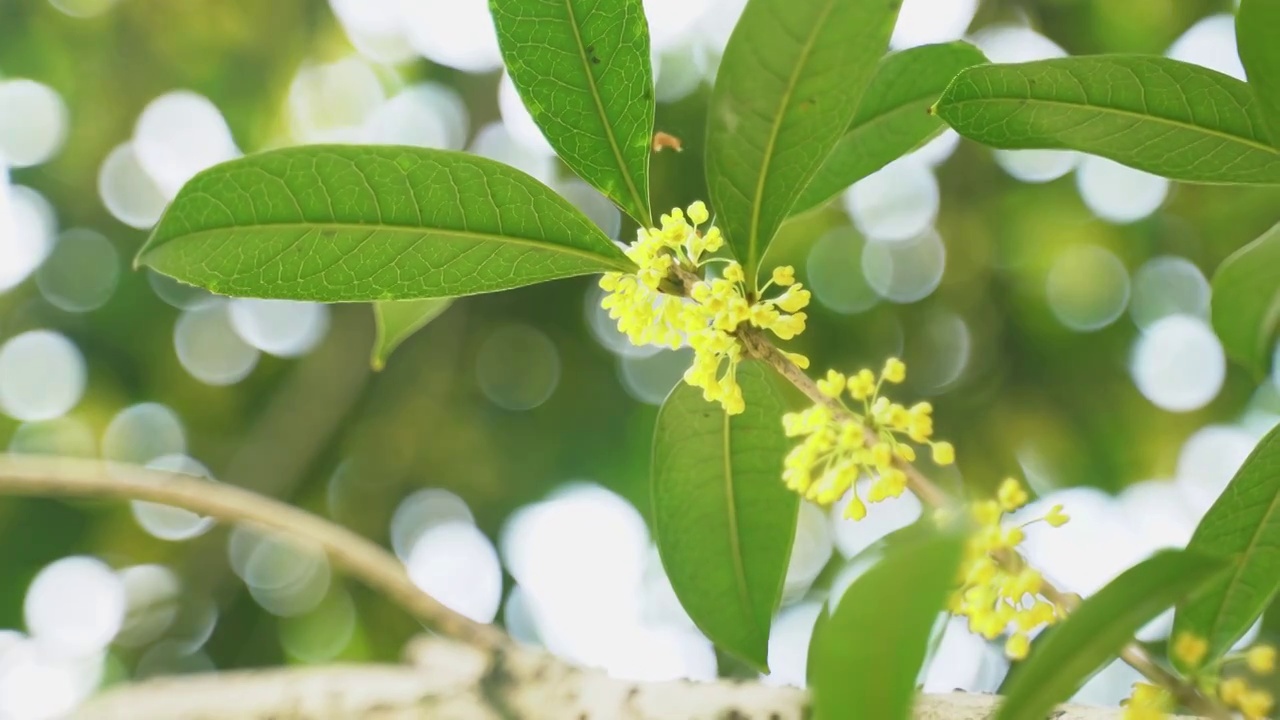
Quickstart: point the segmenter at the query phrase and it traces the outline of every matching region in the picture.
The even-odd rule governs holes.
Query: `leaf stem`
[[[493,627],[472,620],[450,609],[417,587],[397,559],[373,542],[323,518],[284,503],[232,485],[169,472],[158,471],[130,465],[70,458],[0,454],[0,493],[39,496],[66,496],[140,500],[174,506],[224,521],[249,523],[323,549],[336,565],[378,591],[442,635],[488,649],[500,649],[510,644],[505,635]]]

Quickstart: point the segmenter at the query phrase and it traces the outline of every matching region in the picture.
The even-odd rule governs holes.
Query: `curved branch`
[[[501,631],[458,614],[415,586],[397,559],[372,541],[316,515],[238,487],[181,474],[152,470],[130,465],[79,459],[0,454],[0,494],[89,497],[140,500],[174,506],[224,521],[250,523],[322,548],[334,564],[389,598],[432,629],[444,635],[489,649],[505,647],[510,642]]]

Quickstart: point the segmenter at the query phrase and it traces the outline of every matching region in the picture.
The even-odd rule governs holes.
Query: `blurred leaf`
[[[1262,106],[1262,113],[1273,146],[1280,147],[1280,45],[1277,41],[1277,32],[1280,28],[1280,0],[1242,0],[1238,8],[1236,18],[1236,31],[1239,56],[1246,71],[1249,83]]]
[[[849,127],[861,98],[886,48],[901,0],[750,0],[726,46],[708,111],[707,168],[708,189],[718,221],[754,287],[761,258],[800,193]]]
[[[641,0],[489,0],[506,68],[538,127],[567,165],[646,228],[652,223],[648,176],[655,107],[651,55],[648,28]]]
[[[792,208],[793,215],[816,207],[851,185],[937,136],[947,126],[928,109],[942,94],[957,74],[967,68],[988,62],[980,50],[964,41],[915,47],[894,53],[882,59],[863,96],[851,125]]]
[[[910,719],[919,671],[925,660],[933,625],[952,591],[964,544],[962,535],[934,531],[922,537],[917,533],[901,535],[887,545],[883,558],[849,587],[831,617],[819,620],[809,649],[808,680],[812,693],[814,714],[819,720],[851,717],[855,708],[857,716],[882,720],[903,720]]]
[[[1236,561],[1226,583],[1179,607],[1175,617],[1174,633],[1190,632],[1208,640],[1209,650],[1206,662],[1222,657],[1261,615],[1280,588],[1280,428],[1276,428],[1263,438],[1201,521],[1187,547],[1196,552],[1231,558]]]
[[[1005,698],[996,715],[996,720],[1043,720],[1058,703],[1068,700],[1090,676],[1116,656],[1137,631],[1169,607],[1202,589],[1225,572],[1229,563],[1223,559],[1186,551],[1161,551],[1130,568],[1079,606],[1058,626],[1047,630],[1035,643],[1028,658],[1014,667],[1002,690]]]
[[[435,298],[490,292],[571,276],[633,267],[620,250],[571,204],[528,175],[495,161],[458,152],[404,147],[344,146],[301,146],[250,156],[207,169],[188,182],[167,210],[135,261],[179,280],[227,295],[335,302]]]
[[[754,361],[745,361],[736,369],[746,406],[744,413],[728,416],[719,405],[703,400],[700,390],[682,382],[672,391],[659,412],[654,438],[652,490],[656,543],[677,598],[702,632],[717,645],[752,664],[758,670],[767,671],[768,636],[772,617],[780,601],[799,510],[799,496],[786,488],[780,477],[789,445],[781,424],[786,402],[770,369]]]
[[[959,75],[935,107],[937,114],[964,136],[997,148],[1069,149],[1099,155],[1144,171],[1178,180],[1207,183],[1280,184],[1280,152],[1271,146],[1263,130],[1263,119],[1249,87],[1241,81],[1203,67],[1155,56],[1116,55],[1062,58],[1010,65],[989,65],[970,68]]]
[[[375,318],[376,335],[372,357],[372,365],[375,370],[381,370],[392,352],[407,339],[442,314],[452,302],[454,298],[432,298],[419,300],[377,302],[372,305]]]
[[[1234,359],[1250,368],[1259,376],[1265,375],[1270,366],[1280,318],[1280,239],[1280,223],[1259,238],[1233,253],[1220,265],[1213,278],[1211,304],[1213,325],[1227,352]]]

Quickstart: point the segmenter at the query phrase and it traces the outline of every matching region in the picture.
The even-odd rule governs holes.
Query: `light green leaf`
[[[911,717],[916,680],[927,653],[932,628],[953,587],[964,544],[962,536],[934,531],[922,536],[920,532],[903,533],[888,544],[883,558],[849,587],[831,617],[819,618],[809,650],[808,673],[815,718],[822,720],[855,716],[880,720],[906,720]]]
[[[660,410],[655,433],[652,472],[652,491],[655,536],[660,556],[678,599],[700,630],[716,644],[765,672],[770,623],[779,604],[798,515],[800,497],[786,488],[781,479],[784,458],[789,449],[780,418],[788,409],[772,371],[755,361],[744,361],[736,371],[747,409],[742,414],[728,416],[719,405],[702,400],[701,391],[684,383],[677,385]]]
[[[958,76],[935,107],[937,114],[964,136],[997,148],[1071,149],[1106,157],[1132,167],[1177,180],[1206,183],[1280,184],[1280,152],[1269,144],[1259,106],[1246,83],[1206,68],[1161,57],[1130,55],[1072,57],[1008,65],[989,65],[970,68]]]
[[[1238,53],[1246,71],[1249,83],[1261,104],[1268,134],[1273,146],[1280,147],[1280,45],[1277,41],[1277,32],[1280,28],[1280,0],[1242,0],[1237,11],[1236,26]]]
[[[987,62],[981,51],[964,41],[915,47],[894,53],[882,59],[863,96],[850,126],[792,208],[793,215],[815,208],[854,183],[937,136],[947,126],[928,109],[942,94],[956,75],[964,69]]]
[[[373,304],[376,333],[371,362],[374,370],[382,370],[390,354],[401,344],[444,312],[452,302],[453,298],[433,298],[418,300],[377,302]]]
[[[996,720],[1044,720],[1054,706],[1069,699],[1089,677],[1115,657],[1138,630],[1170,606],[1205,589],[1224,574],[1229,563],[1222,559],[1186,551],[1161,551],[1127,570],[1073,611],[1059,626],[1049,629],[1034,645],[1028,659],[1016,665],[1002,689],[1005,698],[996,715]]]
[[[250,156],[210,168],[189,181],[166,211],[135,262],[187,283],[226,295],[335,302],[437,298],[496,291],[571,276],[635,267],[597,227],[564,199],[524,173],[495,161],[458,152],[404,147],[342,146],[303,146]]]
[[[643,226],[651,225],[648,175],[655,107],[649,35],[641,0],[489,0],[506,68],[535,122],[566,164]]]
[[[1232,559],[1236,561],[1225,583],[1179,608],[1175,616],[1174,633],[1189,632],[1208,640],[1209,650],[1206,662],[1222,657],[1260,616],[1280,589],[1280,428],[1276,428],[1263,438],[1201,521],[1188,545],[1188,550]]]
[[[1211,302],[1213,325],[1227,353],[1234,359],[1250,368],[1259,376],[1265,375],[1269,369],[1280,323],[1280,223],[1261,237],[1235,252],[1220,265],[1213,278]]]
[[[763,254],[802,191],[850,125],[861,97],[886,49],[901,0],[749,0],[726,47],[708,110],[707,183],[717,221],[753,284]]]

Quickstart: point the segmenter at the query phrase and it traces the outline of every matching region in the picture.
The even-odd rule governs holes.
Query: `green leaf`
[[[1175,617],[1174,633],[1189,632],[1208,640],[1209,650],[1206,662],[1222,657],[1244,634],[1260,616],[1280,589],[1280,428],[1276,428],[1263,438],[1201,521],[1188,545],[1188,550],[1235,559],[1236,563],[1224,584],[1180,607]]]
[[[773,372],[756,361],[744,361],[736,371],[747,409],[739,415],[728,416],[719,405],[702,400],[701,391],[684,383],[678,384],[659,411],[655,433],[651,485],[656,543],[677,598],[702,632],[716,644],[765,672],[767,668],[768,633],[773,615],[779,604],[799,511],[799,496],[786,488],[781,479],[784,458],[790,448],[780,420],[788,408]]]
[[[1211,302],[1213,325],[1227,353],[1234,359],[1250,368],[1259,376],[1264,376],[1269,369],[1280,323],[1280,245],[1280,223],[1259,238],[1235,252],[1220,265],[1213,278]]]
[[[937,136],[947,126],[928,109],[942,94],[957,74],[966,68],[988,62],[980,50],[964,41],[915,47],[894,53],[882,59],[863,96],[851,124],[830,155],[796,201],[791,211],[793,215],[815,208],[851,185]]]
[[[959,74],[935,107],[937,114],[964,136],[997,148],[1071,149],[1109,158],[1126,165],[1173,179],[1193,182],[1280,184],[1280,153],[1267,140],[1258,103],[1245,83],[1207,68],[1160,57],[1130,55],[1066,57],[1013,65],[988,65],[971,68]]]
[[[433,298],[419,300],[378,302],[373,304],[376,333],[371,362],[374,370],[382,370],[390,354],[402,343],[445,311],[452,302],[453,298]]]
[[[848,128],[861,98],[888,43],[901,0],[750,0],[727,44],[708,110],[707,169],[708,189],[717,220],[753,284],[764,252],[801,192]]]
[[[1277,31],[1280,27],[1280,0],[1242,0],[1237,11],[1236,20],[1236,31],[1239,56],[1246,71],[1249,83],[1262,106],[1262,113],[1273,146],[1280,147],[1280,45],[1277,41]]]
[[[1036,642],[1028,659],[1015,666],[1002,691],[1005,696],[995,720],[1043,720],[1054,706],[1069,699],[1089,677],[1115,657],[1138,630],[1170,606],[1201,590],[1223,575],[1229,563],[1222,559],[1186,551],[1161,551],[1127,570],[1077,608],[1058,626],[1050,629]]]
[[[651,225],[648,176],[655,108],[649,34],[641,0],[490,0],[493,18],[508,73],[539,129],[566,164],[643,226]]]
[[[852,717],[851,709],[857,709],[856,716],[881,720],[905,720],[911,716],[917,676],[926,657],[932,628],[954,586],[964,544],[962,535],[934,531],[920,538],[919,533],[903,534],[888,544],[883,558],[849,587],[831,617],[819,620],[809,649],[808,672],[815,717],[820,720]]]
[[[621,251],[571,204],[529,176],[502,163],[462,153],[409,147],[301,146],[250,156],[210,168],[189,181],[171,204],[134,262],[187,283],[226,295],[336,302],[450,297],[502,290],[559,278],[634,267]]]

